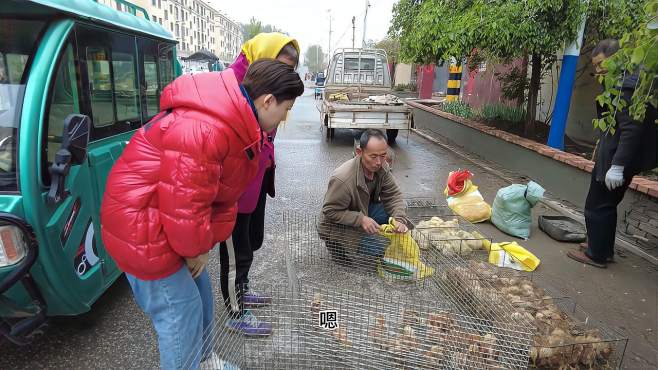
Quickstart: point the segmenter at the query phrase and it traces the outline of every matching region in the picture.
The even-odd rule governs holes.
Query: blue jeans
[[[386,212],[384,207],[382,203],[378,202],[379,203],[370,203],[368,209],[368,216],[381,225],[389,223],[389,216]]]
[[[369,235],[364,237],[360,240],[359,247],[359,252],[371,256],[380,257],[384,255],[384,252],[390,241],[386,238],[379,235]],[[386,212],[382,203],[371,203],[368,208],[368,216],[380,225],[389,223],[389,216]]]
[[[212,347],[210,340],[206,340],[212,329],[214,313],[214,302],[211,283],[206,269],[194,280],[185,264],[177,272],[167,277],[156,280],[142,280],[126,273],[127,279],[131,287],[136,301],[142,310],[149,316],[157,332],[160,357],[160,367],[165,370],[186,368],[197,369],[201,360],[200,353],[207,355]]]

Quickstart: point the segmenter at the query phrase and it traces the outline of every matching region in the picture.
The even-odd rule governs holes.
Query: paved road
[[[0,344],[0,369],[149,369],[157,367],[158,359],[155,334],[149,322],[133,301],[128,285],[123,277],[94,305],[91,312],[81,317],[53,319],[43,335],[29,346],[19,348],[6,343]],[[571,246],[554,242],[541,233],[535,225],[532,238],[524,244],[542,259],[539,276],[552,279],[569,294],[575,296],[585,309],[615,328],[625,330],[631,339],[623,366],[632,369],[654,368],[658,362],[657,319],[657,292],[658,272],[648,264],[630,254],[605,271],[572,263],[565,255]],[[352,156],[353,132],[338,130],[332,143],[326,142],[320,129],[319,116],[311,90],[307,90],[305,96],[298,100],[286,125],[279,130],[277,140],[277,198],[268,200],[265,245],[256,254],[251,280],[257,282],[286,280],[285,246],[279,242],[282,231],[281,222],[284,212],[295,211],[315,213],[322,199],[328,176],[335,167]],[[393,172],[407,196],[434,196],[441,194],[448,171],[460,168],[470,168],[475,174],[475,180],[486,199],[492,201],[497,189],[507,184],[494,174],[486,172],[459,156],[416,135],[400,134],[396,150],[397,157]],[[511,240],[489,225],[483,225],[482,229],[497,241]],[[213,277],[217,298],[218,257],[212,256],[209,268]],[[536,207],[534,214],[551,213],[547,209]]]

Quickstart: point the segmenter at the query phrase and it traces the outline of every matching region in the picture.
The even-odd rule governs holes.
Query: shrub
[[[411,84],[399,84],[395,85],[393,89],[396,91],[410,91],[415,92],[417,87],[417,85],[415,84],[409,83]]]
[[[524,108],[520,107],[512,107],[501,104],[488,104],[483,106],[479,113],[480,118],[486,121],[497,121],[520,122],[524,122],[526,116],[526,112]]]
[[[443,102],[441,109],[445,112],[461,117],[466,118],[470,118],[474,116],[473,111],[471,107],[466,103],[462,101],[455,101],[451,102]]]

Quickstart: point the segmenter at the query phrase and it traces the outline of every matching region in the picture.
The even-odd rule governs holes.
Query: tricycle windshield
[[[0,16],[0,163],[0,191],[18,191],[16,162],[17,154],[17,139],[26,82],[28,77],[30,64],[37,47],[37,42],[40,34],[45,25],[45,21],[10,18]]]

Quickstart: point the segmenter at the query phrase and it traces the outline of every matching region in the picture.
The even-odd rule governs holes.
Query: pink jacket
[[[263,184],[263,181],[266,170],[271,167],[272,169],[272,175],[271,179],[272,183],[271,189],[274,190],[274,160],[275,154],[273,141],[276,134],[276,130],[270,134],[270,140],[265,140],[263,147],[261,149],[259,160],[259,167],[256,177],[251,181],[238,201],[238,212],[245,214],[251,213],[255,210]],[[247,71],[249,63],[244,53],[240,54],[233,64],[228,67],[233,70],[238,81],[242,82]],[[273,192],[269,195],[274,196]]]

